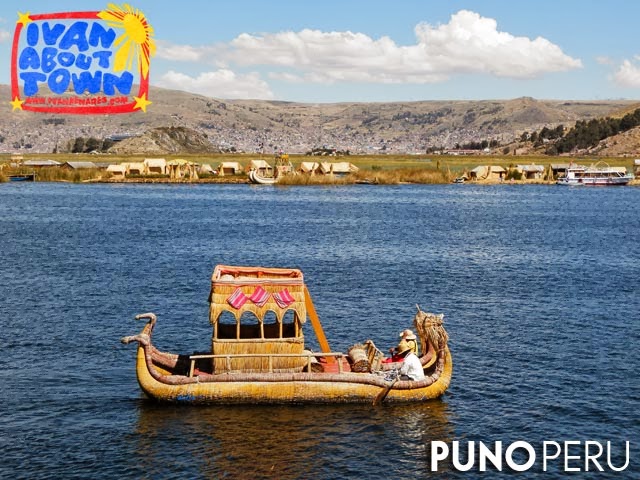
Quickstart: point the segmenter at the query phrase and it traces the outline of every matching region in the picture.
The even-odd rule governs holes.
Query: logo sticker
[[[110,3],[107,9],[100,11],[41,14],[19,13],[12,45],[11,76],[11,109],[58,114],[102,114],[144,112],[152,102],[148,99],[150,60],[155,53],[154,32],[143,13],[127,4],[120,6]]]

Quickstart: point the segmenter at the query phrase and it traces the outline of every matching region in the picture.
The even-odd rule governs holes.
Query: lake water
[[[640,478],[640,321],[640,189],[632,187],[591,189],[548,186],[359,186],[332,188],[278,188],[241,185],[130,185],[0,184],[0,409],[0,478],[303,478],[429,478],[431,441],[488,443],[526,441],[538,450],[543,441],[611,442],[613,465],[624,464],[624,442],[630,441],[630,463],[622,474],[606,469],[597,478]],[[333,351],[370,338],[384,350],[397,343],[397,332],[411,325],[416,303],[429,312],[444,313],[455,367],[451,387],[441,400],[415,405],[187,407],[154,405],[143,398],[134,375],[135,347],[120,344],[119,339],[142,329],[134,315],[152,310],[159,316],[153,341],[162,349],[187,353],[208,348],[210,340],[207,297],[214,265],[225,264],[295,267],[302,270]],[[476,478],[477,466],[465,473],[446,463],[441,466],[441,478]],[[543,476],[564,478],[562,456]],[[521,476],[533,479],[541,474],[540,460]],[[570,467],[584,467],[584,459],[570,461]],[[314,348],[313,332],[307,324],[309,342]],[[580,446],[572,447],[571,455],[582,455]]]

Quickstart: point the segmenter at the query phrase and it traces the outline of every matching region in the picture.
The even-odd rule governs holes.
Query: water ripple
[[[251,188],[244,185],[203,186],[0,184],[0,280],[4,295],[0,308],[2,339],[0,404],[6,414],[0,416],[1,478],[370,478],[429,478],[430,441],[600,440],[633,441],[637,453],[640,352],[628,346],[640,343],[638,281],[640,245],[635,239],[640,228],[639,189],[560,189],[544,186],[519,187],[429,186],[317,188]],[[162,349],[182,351],[207,350],[211,331],[207,319],[209,276],[216,263],[301,267],[333,349],[342,350],[369,337],[384,348],[397,342],[397,332],[409,325],[417,303],[426,309],[444,313],[454,360],[454,379],[443,400],[412,406],[217,407],[187,408],[153,405],[143,399],[135,379],[134,349],[119,345],[118,338],[140,330],[132,316],[150,310],[159,314],[155,340]],[[640,477],[637,457],[623,478]],[[464,478],[464,474],[448,469],[445,478]],[[563,478],[562,472],[554,470],[548,478]]]

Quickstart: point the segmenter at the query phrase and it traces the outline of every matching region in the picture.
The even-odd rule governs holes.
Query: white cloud
[[[640,67],[628,60],[624,60],[622,64],[618,69],[613,75],[613,79],[615,83],[622,87],[627,87],[636,88],[640,87]]]
[[[454,75],[479,74],[521,79],[538,77],[550,73],[582,68],[582,61],[565,54],[559,46],[542,37],[530,38],[499,31],[495,20],[464,9],[451,16],[448,23],[435,26],[423,22],[415,26],[416,43],[404,46],[385,36],[376,39],[364,34],[347,31],[329,32],[307,29],[257,35],[242,33],[229,43],[204,46],[172,45],[165,43],[158,45],[158,57],[167,59],[213,64],[220,70],[202,74],[195,79],[172,72],[160,79],[164,84],[209,95],[229,98],[242,93],[239,97],[272,98],[272,94],[267,84],[259,78],[257,73],[246,75],[236,75],[230,70],[234,67],[259,67],[272,71],[266,74],[269,79],[292,83],[343,83],[424,84],[442,82]]]
[[[433,27],[427,24],[421,24],[416,27],[418,42],[416,47],[417,59],[430,68],[445,73],[454,73],[471,72],[487,73],[502,77],[519,78],[532,78],[550,72],[565,71],[582,67],[581,61],[564,54],[558,46],[541,37],[532,40],[526,37],[517,37],[505,32],[498,31],[495,19],[483,17],[474,12],[462,10],[452,16],[448,24]]]
[[[165,88],[182,90],[207,96],[219,98],[248,99],[273,99],[274,95],[266,82],[261,79],[257,73],[252,73],[240,75],[226,69],[201,73],[196,78],[174,71],[170,71],[153,81],[154,85]]]
[[[184,61],[197,62],[201,60],[205,50],[201,47],[197,47],[186,45],[173,45],[160,40],[157,43],[156,57],[176,61]]]
[[[0,43],[6,42],[10,41],[11,37],[11,35],[8,31],[2,30],[0,30]]]
[[[401,83],[430,83],[444,81],[451,75],[469,73],[482,73],[509,78],[530,78],[552,72],[565,71],[582,67],[581,61],[564,54],[560,47],[541,37],[533,40],[498,31],[496,21],[473,12],[462,10],[451,16],[449,23],[437,26],[421,23],[415,29],[417,44],[402,47],[387,36],[375,39],[361,33],[345,32],[325,32],[307,29],[297,32],[283,32],[258,36],[244,33],[238,36],[224,48],[218,50],[217,55],[227,62],[245,66],[256,65],[270,65],[288,68],[296,71],[291,78],[313,80],[326,83],[339,82]]]
[[[178,45],[174,45],[168,42],[159,39],[156,43],[156,57],[179,62],[203,62],[217,53],[215,47],[209,46]]]

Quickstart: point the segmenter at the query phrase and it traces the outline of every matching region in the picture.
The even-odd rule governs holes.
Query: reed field
[[[37,169],[22,167],[16,168],[3,168],[0,172],[0,183],[8,181],[10,175],[19,175],[36,173],[36,181],[49,182],[63,182],[78,183],[91,181],[98,178],[107,177],[107,173],[98,169],[69,170],[56,167],[56,168],[49,167]]]

